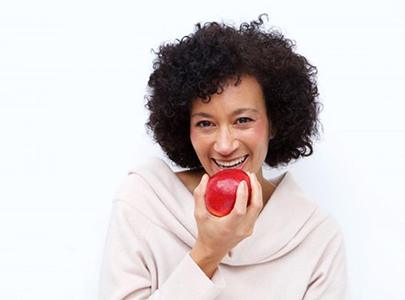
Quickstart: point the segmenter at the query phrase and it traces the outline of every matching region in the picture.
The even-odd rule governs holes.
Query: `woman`
[[[187,170],[175,173],[161,159],[153,159],[131,170],[116,195],[105,249],[100,286],[100,299],[278,299],[344,299],[346,283],[345,255],[342,235],[336,222],[308,199],[288,171],[272,180],[264,178],[262,168],[264,164],[276,167],[312,153],[312,138],[317,136],[319,104],[316,100],[318,95],[315,78],[316,68],[308,63],[306,59],[293,51],[293,43],[278,32],[264,30],[261,16],[258,21],[242,24],[239,28],[217,23],[197,24],[195,33],[160,47],[149,82],[150,92],[146,106],[151,113],[147,125],[166,154],[172,161]],[[239,184],[235,206],[228,216],[216,217],[208,213],[204,200],[208,177],[225,168],[240,168],[248,173],[252,183],[252,199],[248,207],[246,183]]]

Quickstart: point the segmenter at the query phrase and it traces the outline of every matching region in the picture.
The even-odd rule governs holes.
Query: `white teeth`
[[[223,162],[215,160],[214,160],[217,164],[220,167],[225,168],[234,167],[242,163],[247,157],[247,155],[243,157],[230,162]]]
[[[243,161],[244,158],[240,158],[242,159],[231,161],[232,162],[228,162],[216,161],[220,164],[224,166],[229,166],[233,165],[238,164]]]

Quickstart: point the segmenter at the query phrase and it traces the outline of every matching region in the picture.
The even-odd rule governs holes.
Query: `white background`
[[[405,140],[404,101],[405,73],[405,5],[402,0],[370,1],[232,1],[228,3],[217,1],[149,1],[142,3],[134,1],[0,1],[0,299],[96,299],[99,269],[113,193],[130,167],[153,155],[162,155],[159,149],[145,133],[146,112],[143,107],[147,80],[152,68],[153,52],[160,43],[172,41],[192,32],[196,22],[221,21],[237,24],[255,19],[261,13],[269,13],[270,24],[297,42],[297,50],[319,68],[319,86],[324,109],[321,116],[324,127],[323,139],[315,145],[315,155],[289,166],[307,192],[322,206],[337,218],[345,234],[352,294],[352,299],[405,299],[405,199],[404,194]],[[268,177],[281,170],[267,170]]]

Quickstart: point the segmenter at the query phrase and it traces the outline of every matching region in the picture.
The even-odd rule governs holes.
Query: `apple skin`
[[[251,187],[250,178],[247,173],[240,169],[225,169],[219,171],[215,174],[209,178],[205,195],[205,203],[208,211],[213,215],[219,217],[225,216],[231,212],[234,206],[236,200],[237,188],[240,182],[244,180],[246,181],[248,188],[248,201],[247,205],[249,205],[251,196]]]

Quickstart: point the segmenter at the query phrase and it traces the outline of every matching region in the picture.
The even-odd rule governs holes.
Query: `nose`
[[[233,153],[238,146],[238,142],[236,138],[234,137],[232,132],[228,129],[226,128],[222,128],[224,129],[219,130],[214,144],[214,151],[215,151],[222,156],[227,156]]]

